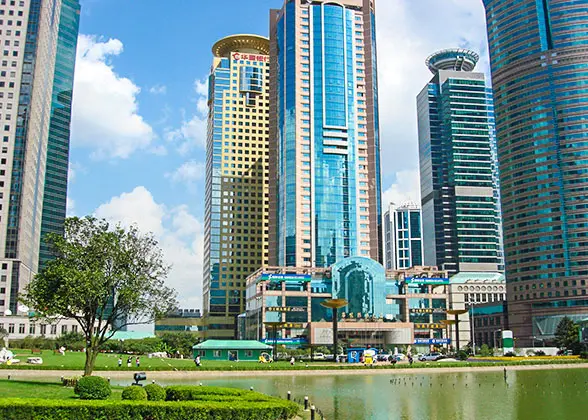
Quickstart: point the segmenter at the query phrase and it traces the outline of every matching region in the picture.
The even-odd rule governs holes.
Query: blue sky
[[[280,8],[283,0],[81,0],[82,12],[74,90],[68,207],[68,213],[80,216],[91,214],[128,224],[137,223],[142,230],[154,232],[173,267],[169,283],[177,289],[183,306],[200,307],[201,303],[205,138],[206,79],[211,63],[211,47],[219,38],[236,33],[255,33],[267,36],[269,8]],[[431,77],[424,64],[425,57],[437,50],[452,47],[472,48],[483,55],[478,69],[487,71],[485,23],[481,0],[377,0],[377,14],[383,182],[383,202],[419,200],[418,161],[415,97]]]

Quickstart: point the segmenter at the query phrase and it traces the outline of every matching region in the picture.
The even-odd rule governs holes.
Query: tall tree
[[[555,335],[555,341],[557,345],[560,349],[571,349],[572,346],[579,341],[579,326],[573,322],[570,318],[564,317],[559,323],[556,328]]]
[[[86,341],[86,356],[84,375],[91,375],[98,354],[102,345],[126,325],[149,323],[162,317],[177,306],[176,292],[164,284],[170,267],[164,263],[162,252],[152,234],[141,234],[135,226],[126,229],[118,225],[112,226],[105,220],[99,220],[90,216],[83,218],[68,218],[65,222],[64,235],[49,234],[46,239],[54,250],[55,258],[46,265],[27,287],[22,300],[34,309],[39,318],[52,319],[63,317],[77,319]]]

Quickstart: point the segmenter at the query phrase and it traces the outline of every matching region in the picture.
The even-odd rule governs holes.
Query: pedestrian
[[[408,357],[409,365],[412,366],[413,362],[413,358],[411,354],[409,354]]]
[[[131,368],[132,361],[132,357],[130,355],[127,359],[127,368]]]
[[[140,366],[140,359],[137,355],[135,362],[136,362],[136,367],[139,368]]]
[[[122,366],[122,359],[119,355],[118,362],[118,367],[121,368]]]
[[[195,363],[197,367],[200,367],[201,366],[201,362],[200,357],[198,354],[195,359]]]
[[[290,360],[290,365],[293,366],[294,366],[295,362],[295,359],[293,355]]]

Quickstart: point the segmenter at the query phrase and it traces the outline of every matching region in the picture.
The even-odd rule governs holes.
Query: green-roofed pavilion
[[[205,360],[245,361],[258,361],[262,353],[271,353],[272,347],[258,341],[252,340],[208,340],[193,346],[194,357],[199,355],[204,363]]]

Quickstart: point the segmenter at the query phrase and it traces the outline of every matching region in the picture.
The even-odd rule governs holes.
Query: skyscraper
[[[389,270],[400,270],[423,265],[423,252],[421,210],[420,206],[416,203],[412,202],[407,202],[397,206],[392,202],[384,216],[385,268]]]
[[[2,121],[2,145],[0,165],[0,260],[1,268],[0,311],[18,314],[18,295],[38,270],[40,260],[48,256],[46,247],[41,252],[43,232],[62,232],[67,185],[67,157],[71,96],[80,7],[78,0],[1,0],[0,5],[0,38],[4,51],[1,62],[0,81],[0,113]]]
[[[306,267],[327,267],[348,256],[362,256],[383,261],[380,171],[380,152],[375,28],[375,0],[297,1],[287,0],[281,9],[270,12],[271,65],[270,130],[270,167],[275,169],[270,172],[270,229],[269,248],[271,265]]]
[[[588,1],[540,0],[483,0],[486,10],[497,127],[501,186],[509,318],[511,328],[520,345],[530,345],[535,337],[550,340],[558,322],[564,315],[576,320],[588,315],[587,285],[588,273],[588,214],[587,210],[588,173],[588,56],[585,51],[588,40]]]
[[[491,109],[488,105],[484,73],[473,72],[479,56],[470,50],[449,49],[435,53],[427,59],[426,63],[434,76],[417,97],[421,191],[423,219],[424,251],[424,264],[439,267],[452,273],[463,272],[495,272],[501,270],[499,243],[499,220],[491,148]]]
[[[209,101],[206,171],[204,267],[203,303],[207,337],[219,337],[232,338],[236,333],[236,316],[244,311],[244,299],[245,281],[248,275],[262,266],[267,265],[268,257],[268,138],[269,42],[267,38],[255,35],[234,35],[222,39],[213,46],[214,57],[209,80]]]

